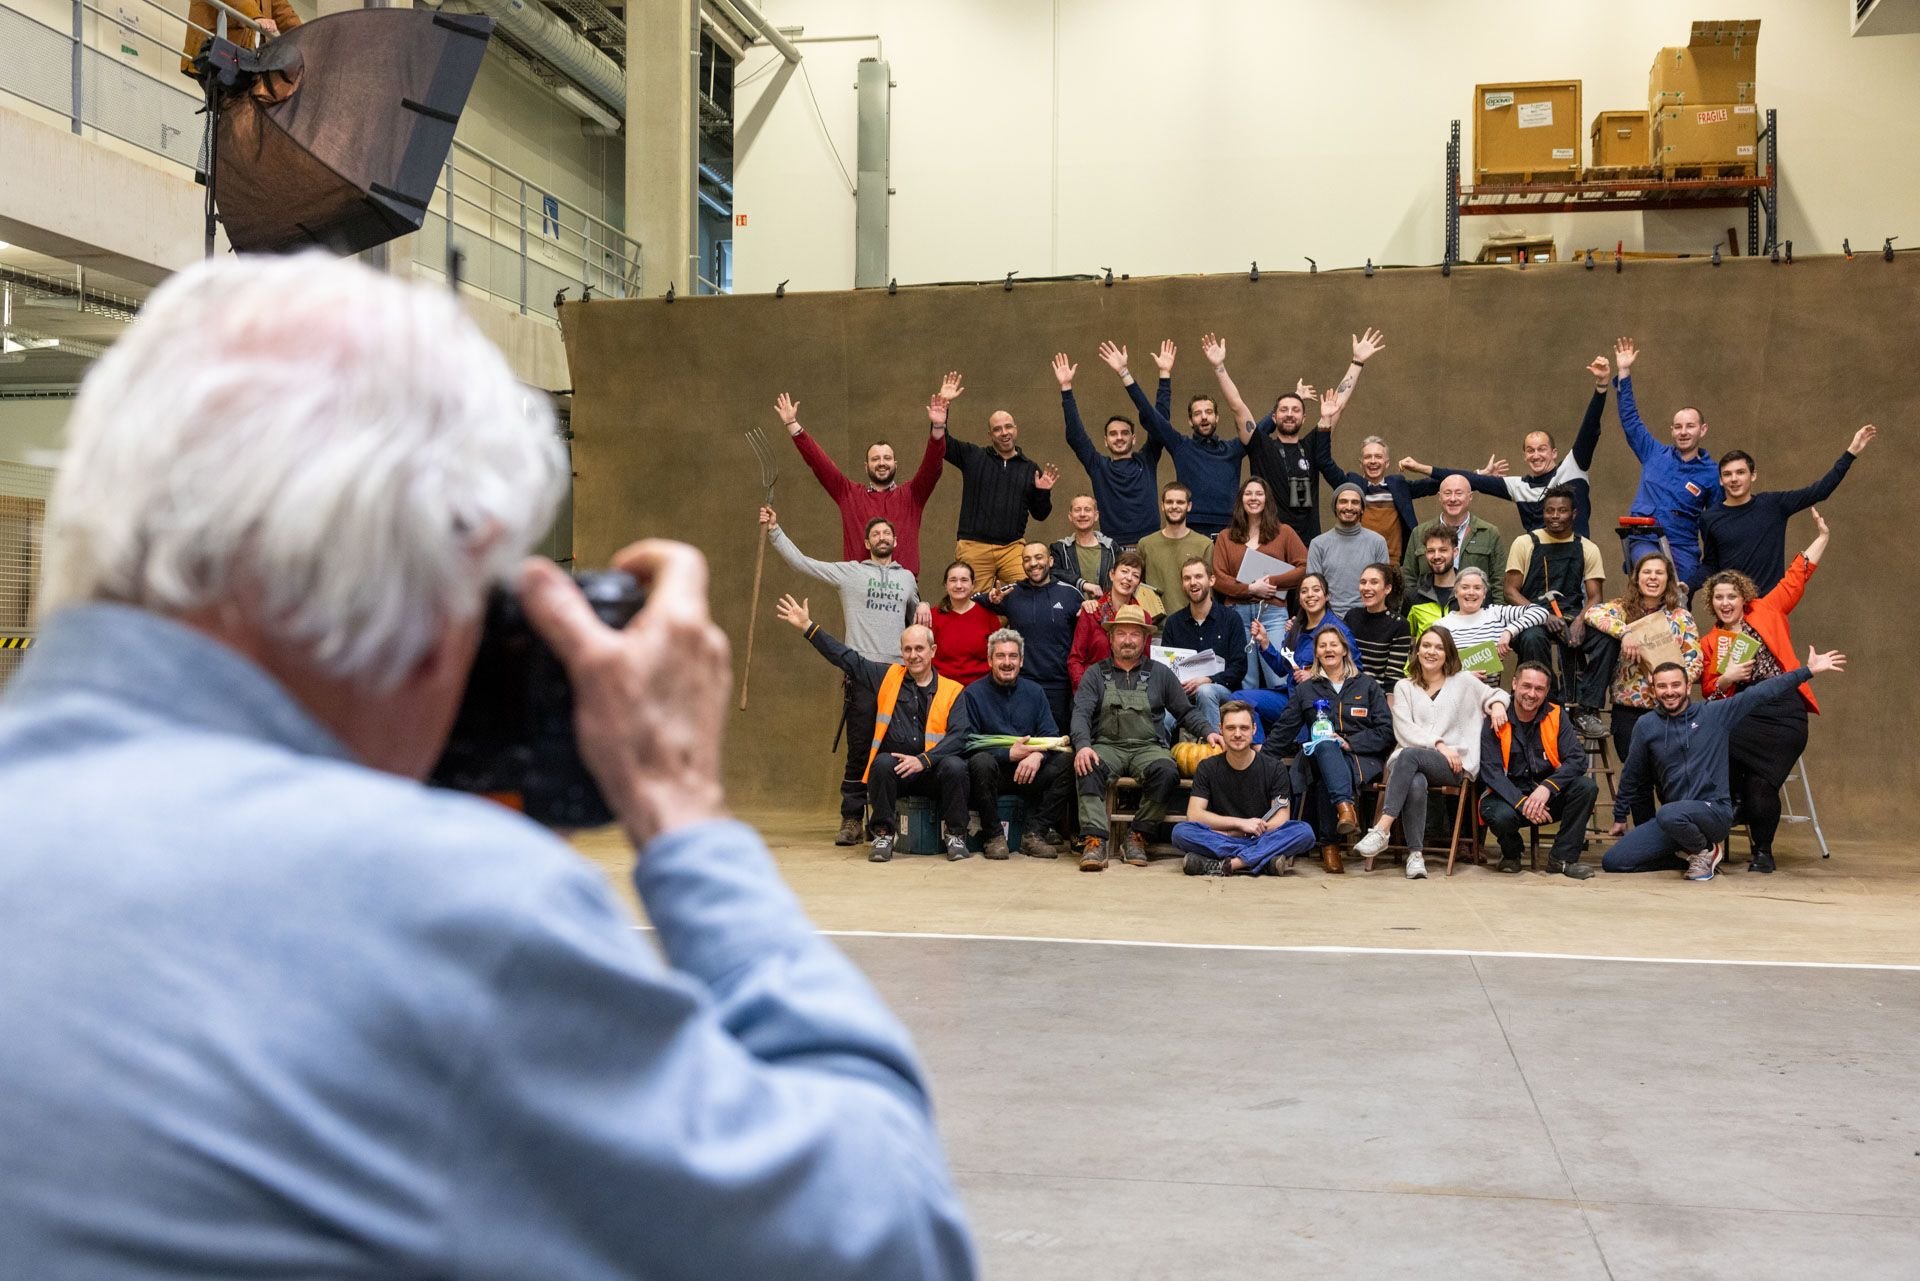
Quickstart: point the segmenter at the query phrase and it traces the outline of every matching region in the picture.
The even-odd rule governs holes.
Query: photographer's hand
[[[638,850],[665,833],[725,815],[720,764],[728,680],[687,681],[687,671],[723,674],[730,670],[729,641],[708,614],[706,561],[694,547],[662,540],[645,540],[630,545],[614,556],[612,566],[632,574],[649,592],[646,606],[622,629],[609,628],[597,617],[573,581],[552,562],[534,557],[524,564],[518,590],[530,622],[565,666],[576,695],[575,727],[582,756]]]

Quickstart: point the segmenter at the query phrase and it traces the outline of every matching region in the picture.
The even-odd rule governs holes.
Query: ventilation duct
[[[535,0],[468,0],[470,7],[493,18],[504,32],[605,104],[624,120],[626,108],[626,79],[624,69]]]

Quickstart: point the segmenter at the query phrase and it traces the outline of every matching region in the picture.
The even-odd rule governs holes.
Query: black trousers
[[[1072,753],[1051,751],[1042,756],[1039,771],[1032,781],[1024,784],[1014,781],[1015,762],[1003,765],[992,751],[982,750],[966,758],[970,804],[988,837],[999,830],[998,802],[1001,795],[1013,793],[1027,802],[1026,830],[1039,835],[1066,830],[1068,808],[1073,789]]]
[[[1597,710],[1606,706],[1608,690],[1614,675],[1619,649],[1618,640],[1595,628],[1587,628],[1581,644],[1573,646],[1552,635],[1544,625],[1522,630],[1512,642],[1520,662],[1538,662],[1553,670],[1552,656],[1557,650],[1560,657],[1557,699],[1564,704]]]
[[[1747,823],[1754,851],[1771,853],[1781,816],[1780,788],[1807,745],[1809,728],[1806,705],[1798,691],[1791,691],[1748,715],[1732,736],[1729,753],[1729,782],[1738,817]]]
[[[874,721],[877,713],[877,693],[849,679],[843,684],[843,730],[846,752],[841,789],[841,818],[864,819],[868,802],[868,786],[861,778],[866,771],[868,753],[872,750]]]
[[[965,836],[967,824],[966,808],[967,790],[966,766],[962,758],[952,756],[936,758],[932,767],[903,779],[893,770],[898,758],[890,752],[881,752],[874,757],[867,788],[872,810],[871,825],[877,831],[899,831],[897,797],[904,795],[931,797],[947,834]]]
[[[1067,735],[1071,733],[1071,712],[1075,690],[1070,686],[1053,687],[1043,686],[1043,691],[1048,701],[1059,735]]]
[[[1591,776],[1581,776],[1559,793],[1549,794],[1548,813],[1560,823],[1549,854],[1552,862],[1569,864],[1579,861],[1591,816],[1597,800],[1598,786]],[[1526,852],[1520,834],[1532,823],[1513,806],[1489,788],[1482,791],[1481,816],[1487,827],[1494,833],[1504,859],[1518,859]],[[1532,785],[1520,785],[1523,793],[1533,790]]]
[[[1633,730],[1640,718],[1651,713],[1651,709],[1614,705],[1610,711],[1611,733],[1615,752],[1617,769],[1616,784],[1624,780],[1624,770],[1631,743]],[[1638,803],[1631,808],[1634,825],[1644,825],[1652,820],[1656,811],[1657,786],[1649,786]]]

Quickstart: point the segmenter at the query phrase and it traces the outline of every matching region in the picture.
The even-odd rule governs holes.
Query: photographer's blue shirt
[[[9,948],[0,999],[1,1236],[8,1275],[38,1278],[203,1278],[211,1276],[568,1278],[693,1277],[971,1277],[975,1264],[909,1039],[851,964],[813,931],[754,832],[735,822],[700,823],[652,843],[634,875],[665,960],[646,944],[597,871],[556,838],[503,809],[363,768],[261,669],[199,632],[134,608],[87,604],[54,615],[0,705],[0,933]]]

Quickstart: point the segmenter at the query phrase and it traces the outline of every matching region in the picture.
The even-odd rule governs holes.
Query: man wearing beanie
[[[1334,527],[1316,536],[1308,546],[1307,571],[1322,576],[1328,585],[1330,613],[1339,618],[1361,604],[1358,588],[1361,571],[1371,564],[1388,560],[1389,550],[1385,540],[1380,534],[1361,525],[1365,495],[1358,484],[1348,482],[1340,485],[1333,493]]]

